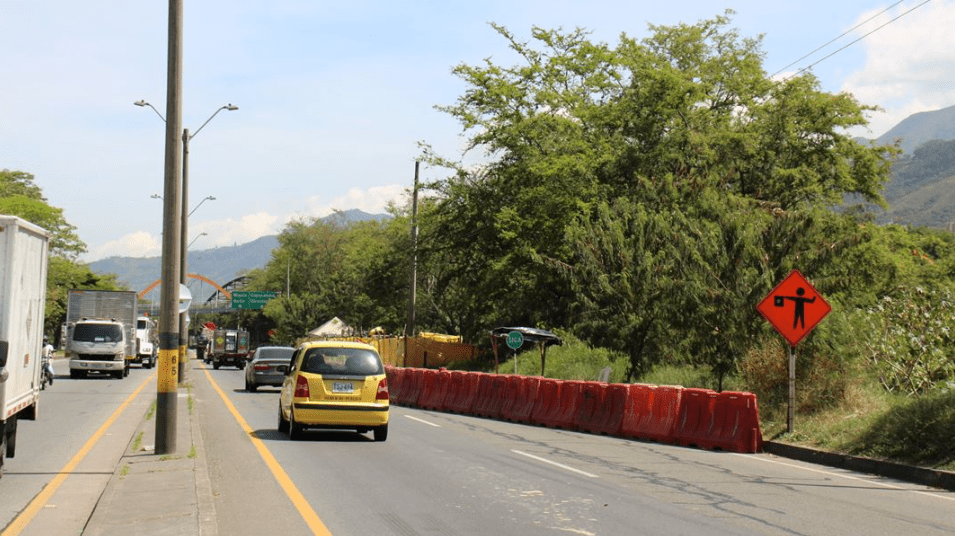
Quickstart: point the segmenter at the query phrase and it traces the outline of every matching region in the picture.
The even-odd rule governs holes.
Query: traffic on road
[[[196,414],[218,534],[432,534],[849,534],[872,533],[945,534],[955,533],[955,495],[922,487],[763,455],[742,455],[517,424],[470,416],[389,405],[387,442],[353,429],[311,428],[292,441],[275,418],[285,387],[261,385],[254,391],[246,389],[245,369],[216,368],[193,358],[187,383],[180,394]],[[56,381],[42,393],[44,410],[39,420],[22,423],[20,448],[33,454],[12,458],[0,483],[0,510],[7,533],[39,534],[53,516],[79,533],[96,507],[97,498],[111,478],[123,478],[117,455],[131,444],[136,426],[150,417],[154,371],[134,366],[122,381],[106,376],[70,379],[67,362],[55,359]],[[14,521],[44,489],[59,486],[22,532],[9,532]],[[349,373],[309,378],[309,391],[334,384]],[[302,373],[309,346],[300,348],[289,378]],[[368,369],[377,396],[380,376]]]

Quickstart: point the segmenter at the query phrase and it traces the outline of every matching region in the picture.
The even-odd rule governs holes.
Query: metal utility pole
[[[188,155],[189,151],[188,146],[190,138],[188,129],[183,129],[182,136],[182,187],[180,253],[180,284],[184,286],[188,283],[187,274],[188,265],[187,260],[188,214]],[[185,382],[184,365],[187,357],[188,347],[188,310],[179,314],[177,325],[179,330],[179,361],[178,365],[179,383]]]
[[[183,0],[169,0],[168,45],[167,64],[166,134],[165,139],[163,237],[161,281],[162,281],[156,416],[155,454],[170,454],[176,451],[176,431],[179,339],[178,324],[180,266],[181,216],[181,160],[179,135],[182,129],[181,104],[182,88]]]
[[[417,221],[418,190],[419,184],[419,171],[420,161],[416,161],[412,197],[411,243],[411,261],[410,294],[407,327],[405,335],[405,363],[407,360],[407,343],[408,337],[414,336],[415,328],[416,277],[417,263],[417,238],[418,234]]]

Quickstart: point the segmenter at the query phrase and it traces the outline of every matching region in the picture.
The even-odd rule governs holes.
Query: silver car
[[[245,372],[245,391],[255,392],[259,386],[273,386],[280,387],[285,379],[292,355],[296,349],[291,347],[275,346],[263,346],[256,349],[251,359],[246,363]]]

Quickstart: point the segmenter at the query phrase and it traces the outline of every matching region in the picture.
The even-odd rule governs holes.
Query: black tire
[[[247,381],[247,385],[246,390],[253,393],[257,391],[257,385],[254,383],[248,383]]]
[[[279,404],[278,419],[278,429],[279,433],[289,433],[289,421],[285,419],[282,413],[281,408],[281,403]]]
[[[219,362],[215,361],[214,363],[213,361],[213,366],[214,370],[218,370],[220,367],[220,366]]]
[[[295,422],[294,416],[294,412],[290,410],[289,423],[289,427],[288,434],[290,440],[295,441],[301,440],[303,437],[303,429],[301,425]]]
[[[386,441],[388,434],[388,426],[387,424],[380,426],[374,428],[373,433],[374,440],[378,442],[382,442]]]
[[[112,376],[117,379],[121,379],[120,380],[124,378],[124,371],[117,371],[112,373]]]
[[[70,378],[73,379],[78,379],[80,378],[80,374],[78,370],[72,369],[70,371]]]

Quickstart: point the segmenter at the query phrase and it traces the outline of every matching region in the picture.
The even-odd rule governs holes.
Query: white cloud
[[[144,231],[137,231],[126,235],[116,240],[109,241],[89,253],[92,260],[96,260],[113,256],[136,257],[144,257],[159,256],[162,247],[160,238]]]
[[[191,251],[219,247],[227,247],[250,242],[263,236],[279,233],[287,223],[296,219],[312,217],[321,218],[329,215],[336,210],[358,209],[371,214],[384,214],[389,202],[401,203],[406,200],[406,188],[399,185],[370,187],[366,190],[352,188],[344,195],[328,201],[319,196],[313,196],[304,200],[305,209],[298,212],[291,212],[281,216],[263,212],[258,212],[233,219],[198,221],[194,218],[190,220],[189,234],[192,245]],[[118,239],[109,241],[89,252],[85,261],[90,262],[112,256],[135,257],[147,257],[160,256],[162,249],[161,237],[145,231],[136,231]]]
[[[872,137],[881,135],[910,115],[919,112],[937,110],[955,104],[955,72],[951,67],[955,62],[955,32],[950,31],[955,25],[955,1],[937,1],[925,5],[890,23],[866,37],[862,41],[866,56],[864,68],[846,78],[842,89],[855,95],[861,103],[880,105],[886,111],[870,113],[871,134],[863,134]],[[856,30],[860,34],[865,34],[901,15],[914,6],[909,4],[891,10]],[[856,24],[875,15],[878,11],[874,10],[860,15]]]

